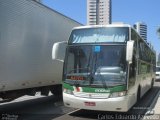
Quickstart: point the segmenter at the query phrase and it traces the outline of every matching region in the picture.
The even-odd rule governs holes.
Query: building
[[[158,62],[160,62],[160,52],[158,55]]]
[[[41,0],[33,0],[41,3],[43,1]]]
[[[107,24],[111,24],[111,0],[87,0],[87,24],[90,25],[102,24],[101,25]]]
[[[160,53],[158,54],[157,55],[157,64],[155,65],[160,66]]]
[[[143,22],[138,22],[134,24],[134,27],[136,30],[145,41],[147,41],[147,25]]]

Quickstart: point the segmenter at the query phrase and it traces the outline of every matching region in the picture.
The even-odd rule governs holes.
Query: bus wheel
[[[154,85],[154,80],[152,78],[151,89],[152,89]]]
[[[141,88],[139,86],[137,93],[137,102],[141,101],[140,100],[141,92]]]

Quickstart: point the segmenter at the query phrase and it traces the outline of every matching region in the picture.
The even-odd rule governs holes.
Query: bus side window
[[[132,64],[130,66],[130,73],[129,78],[135,78],[136,74],[136,70],[137,66],[136,62],[137,58],[138,50],[138,40],[139,42],[138,37],[135,31],[132,29],[131,32],[131,39],[135,41],[134,44],[134,49],[133,53]]]
[[[132,64],[130,66],[130,72],[129,70],[130,74],[129,77],[131,78],[136,76],[136,66],[137,68],[136,63],[136,55],[135,54],[133,55]]]

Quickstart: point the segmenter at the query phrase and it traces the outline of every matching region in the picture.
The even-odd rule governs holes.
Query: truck
[[[82,25],[81,24],[70,18],[44,5],[33,0],[0,0],[0,97],[2,101],[8,100],[12,100],[21,96],[26,95],[34,95],[38,90],[43,95],[48,95],[50,90],[54,95],[61,95],[61,79],[63,66],[61,62],[56,61],[52,60],[52,47],[55,42],[68,40],[67,39],[73,27]]]

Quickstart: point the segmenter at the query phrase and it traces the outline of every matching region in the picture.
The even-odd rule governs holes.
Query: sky
[[[151,42],[155,49],[157,54],[159,54],[160,52],[160,39],[158,39],[158,35],[157,35],[156,31],[160,25],[160,18],[159,14],[160,8],[160,0],[112,0],[112,22],[121,22],[132,25],[137,22],[144,22],[146,23],[148,28],[147,31],[148,35],[147,36],[149,42]],[[86,25],[87,21],[86,9],[87,5],[87,0],[42,0],[42,3],[51,8],[73,19],[85,25]]]

